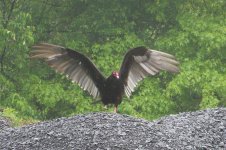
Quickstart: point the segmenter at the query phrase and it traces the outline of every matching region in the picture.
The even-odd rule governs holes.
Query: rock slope
[[[0,131],[5,129],[9,127],[10,127],[11,123],[10,123],[9,119],[6,118],[2,116],[0,116]]]
[[[8,128],[0,131],[0,149],[32,150],[39,149],[57,150],[60,149],[104,149],[108,150],[126,149],[130,150],[137,149],[198,149],[216,149],[220,150],[226,149],[226,108],[218,108],[216,109],[209,109],[201,111],[182,113],[161,118],[161,119],[151,122],[141,119],[134,118],[130,116],[110,113],[93,113],[75,116],[68,118],[62,118],[54,120],[26,126],[18,128]]]

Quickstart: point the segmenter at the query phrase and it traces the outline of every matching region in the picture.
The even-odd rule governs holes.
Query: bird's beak
[[[119,74],[116,74],[116,78],[119,79]]]

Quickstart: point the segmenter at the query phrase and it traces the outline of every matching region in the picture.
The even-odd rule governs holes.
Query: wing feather
[[[97,68],[91,61],[89,58],[82,54],[78,52],[61,46],[45,43],[42,43],[37,45],[33,46],[33,51],[30,52],[30,58],[35,59],[35,58],[40,59],[44,59],[50,67],[54,68],[57,72],[65,74],[68,78],[72,80],[72,82],[79,84],[79,86],[83,89],[87,91],[95,98],[96,98],[102,94],[103,86],[102,88],[105,78]]]
[[[129,98],[137,85],[139,81],[150,75],[156,75],[159,71],[163,70],[175,73],[179,72],[179,62],[175,60],[175,58],[173,55],[158,51],[145,48],[146,47],[138,47],[128,51],[125,56],[122,64],[120,70],[120,77],[124,83],[125,89],[125,95]]]

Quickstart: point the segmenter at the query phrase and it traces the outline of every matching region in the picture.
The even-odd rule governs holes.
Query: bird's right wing
[[[174,56],[166,53],[154,50],[148,49],[144,47],[138,47],[132,49],[127,52],[122,63],[120,70],[120,77],[124,83],[125,89],[125,94],[128,98],[131,95],[139,81],[150,75],[154,75],[158,73],[161,70],[169,71],[174,73],[179,72],[179,66],[178,68],[179,63],[176,61]]]
[[[43,43],[33,46],[33,51],[30,52],[30,58],[35,58],[44,59],[50,67],[54,68],[57,72],[65,74],[66,76],[74,82],[78,84],[82,89],[87,91],[95,98],[96,98],[101,95],[103,89],[103,85],[105,78],[88,57],[76,51],[63,47],[56,45],[49,44],[45,43]]]

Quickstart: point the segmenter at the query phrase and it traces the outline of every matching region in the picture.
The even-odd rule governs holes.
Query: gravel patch
[[[9,120],[9,119],[6,118],[2,116],[0,116],[0,132],[1,130],[5,130],[5,129],[10,127],[11,125],[11,124]]]
[[[206,150],[215,149],[222,150],[226,149],[226,108],[219,108],[215,109],[210,109],[194,112],[181,113],[177,115],[172,115],[150,122],[142,119],[138,119],[131,116],[111,113],[92,113],[66,118],[61,118],[50,121],[43,122],[18,128],[10,128],[0,131],[0,149],[32,150],[41,149],[55,150],[66,149],[68,150],[73,149],[87,149],[98,150],[102,149],[111,150],[124,149],[133,150],[138,149],[142,150],[149,149],[173,149],[171,150],[180,149],[192,149]]]

